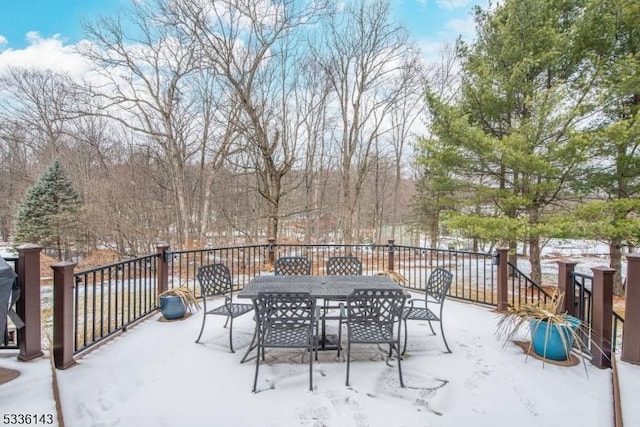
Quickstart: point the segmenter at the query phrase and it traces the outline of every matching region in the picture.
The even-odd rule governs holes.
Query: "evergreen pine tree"
[[[551,222],[552,215],[567,206],[575,206],[579,199],[572,190],[582,177],[585,166],[591,161],[582,133],[592,120],[596,105],[593,68],[586,58],[589,52],[578,29],[586,26],[583,0],[529,0],[525,8],[521,0],[506,0],[489,9],[475,8],[477,38],[471,43],[459,41],[456,50],[461,67],[460,86],[456,97],[444,97],[431,88],[426,93],[432,119],[430,138],[422,138],[420,148],[424,154],[420,160],[433,175],[429,177],[430,182],[447,181],[456,203],[442,215],[448,228],[466,236],[507,245],[512,249],[510,262],[515,263],[516,242],[525,241],[528,249],[532,280],[540,284],[542,279],[541,251],[547,237],[557,234]]]
[[[58,259],[62,259],[62,252],[63,246],[68,244],[79,223],[80,198],[66,174],[60,162],[56,159],[34,185],[28,189],[22,202],[18,209],[16,221],[16,233],[15,240],[19,243],[37,243],[46,247],[51,246],[57,247]]]

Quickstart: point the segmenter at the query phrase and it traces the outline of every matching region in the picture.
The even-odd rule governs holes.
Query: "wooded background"
[[[638,221],[640,177],[638,107],[640,103],[640,4],[632,0],[529,0],[508,0],[475,11],[476,38],[445,49],[439,58],[424,58],[411,34],[391,17],[389,1],[314,2],[294,0],[152,0],[132,3],[118,15],[83,23],[87,40],[77,44],[75,54],[86,60],[87,70],[82,75],[14,67],[0,73],[0,115],[1,239],[15,242],[16,216],[28,190],[58,158],[81,201],[72,227],[60,229],[58,242],[66,247],[111,248],[123,256],[151,252],[158,241],[168,241],[175,248],[262,242],[271,237],[306,242],[381,242],[397,237],[399,225],[425,232],[434,247],[444,232],[474,240],[474,249],[505,245],[526,242],[534,280],[540,275],[540,249],[550,237],[592,238],[609,242],[612,267],[619,269],[623,252],[635,247],[640,236]]]

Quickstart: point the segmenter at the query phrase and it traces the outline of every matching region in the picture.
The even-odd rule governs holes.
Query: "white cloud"
[[[436,4],[441,8],[445,9],[450,10],[465,8],[471,3],[471,0],[436,0]]]
[[[441,54],[446,42],[429,39],[423,39],[419,41],[419,46],[421,50],[423,57],[427,63],[437,62]]]
[[[442,33],[443,38],[451,39],[455,40],[458,36],[462,36],[463,40],[470,41],[475,38],[475,24],[473,16],[470,15],[464,18],[456,18],[452,19],[445,24],[446,31]]]
[[[86,61],[74,51],[74,45],[65,45],[63,40],[58,34],[50,38],[42,38],[38,32],[30,32],[25,35],[29,45],[23,49],[13,49],[11,48],[0,51],[0,73],[9,66],[42,69],[51,69],[56,71],[67,72],[77,75],[81,75],[88,69],[88,65]],[[0,47],[4,37],[0,36]]]
[[[4,36],[0,34],[0,48],[7,43],[7,38]]]
[[[425,61],[428,64],[438,63],[443,51],[446,47],[455,45],[456,40],[461,36],[464,41],[471,42],[476,38],[474,17],[470,15],[463,18],[454,18],[445,23],[443,30],[437,32],[434,38],[423,38],[418,41]]]

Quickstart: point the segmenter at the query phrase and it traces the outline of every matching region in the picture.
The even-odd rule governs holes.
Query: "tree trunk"
[[[613,278],[614,291],[614,295],[619,296],[624,296],[626,290],[621,278],[622,258],[622,243],[620,239],[612,239],[609,244],[610,264],[610,268],[614,268],[616,271]]]
[[[529,257],[531,268],[531,279],[538,285],[542,286],[542,278],[540,256],[540,240],[537,236],[529,239]]]
[[[342,180],[342,189],[344,213],[343,224],[343,244],[351,244],[353,240],[353,222],[354,208],[351,193],[351,179],[349,168],[350,168],[349,163],[343,163]]]
[[[429,223],[429,235],[432,248],[437,248],[439,243],[439,211],[434,209],[433,215]]]

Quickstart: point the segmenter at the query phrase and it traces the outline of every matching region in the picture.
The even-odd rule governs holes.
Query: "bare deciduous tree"
[[[396,96],[392,89],[394,77],[405,64],[405,58],[409,51],[408,36],[403,27],[392,22],[389,2],[384,0],[366,1],[357,0],[334,8],[324,28],[325,36],[321,38],[315,49],[317,60],[321,65],[331,84],[339,118],[337,128],[340,157],[341,192],[344,209],[343,217],[344,241],[350,244],[354,239],[354,219],[364,180],[370,169],[370,154],[375,140],[384,132],[390,129],[384,122]]]
[[[182,246],[189,242],[190,210],[189,195],[193,194],[187,177],[187,165],[200,148],[202,128],[193,125],[189,109],[193,101],[189,88],[192,75],[201,68],[198,47],[181,38],[181,33],[169,25],[162,25],[159,20],[162,3],[152,3],[134,2],[125,26],[118,18],[100,18],[94,23],[85,25],[85,30],[92,43],[81,45],[81,53],[93,63],[100,78],[91,88],[96,101],[100,102],[100,113],[113,119],[139,134],[142,140],[150,144],[162,154],[159,158],[163,163],[169,178],[174,201],[175,227],[178,242]]]
[[[268,207],[268,217],[267,236],[277,238],[283,188],[283,177],[291,171],[297,158],[299,149],[295,136],[287,126],[294,110],[287,99],[296,83],[295,67],[301,51],[296,41],[295,32],[310,23],[315,14],[315,9],[298,9],[298,2],[287,0],[269,2],[262,0],[226,0],[210,3],[197,0],[186,0],[170,4],[166,10],[167,19],[197,46],[202,58],[203,66],[219,77],[224,91],[238,99],[242,114],[226,117],[247,144],[244,148],[252,160],[251,166],[255,172],[258,190]]]

